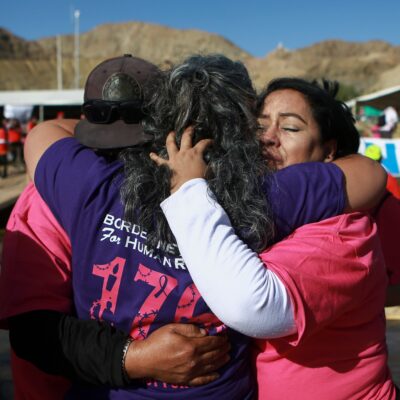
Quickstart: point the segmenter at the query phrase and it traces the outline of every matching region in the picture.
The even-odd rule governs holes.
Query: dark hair
[[[166,137],[170,131],[175,131],[178,146],[184,129],[189,126],[194,126],[193,143],[205,138],[213,138],[213,144],[207,155],[208,166],[207,179],[211,190],[227,213],[238,235],[256,251],[262,250],[273,235],[272,219],[268,211],[266,199],[259,182],[260,176],[266,173],[266,167],[261,155],[256,134],[256,95],[247,71],[243,64],[231,60],[221,55],[192,56],[181,64],[164,73],[157,82],[151,98],[147,105],[148,116],[144,122],[145,132],[154,135],[154,140],[151,150],[166,158],[167,154],[165,146]],[[128,220],[136,222],[146,231],[150,245],[156,246],[161,242],[175,242],[159,204],[170,194],[170,170],[165,167],[158,167],[148,158],[149,151],[137,152],[128,149],[122,153],[125,171],[125,180],[120,193],[125,205],[125,216]]]
[[[322,80],[321,85],[316,81],[309,82],[304,79],[285,77],[272,80],[258,97],[257,108],[261,113],[265,99],[268,95],[277,90],[290,89],[297,91],[303,94],[310,106],[314,117],[319,127],[322,143],[326,142],[333,139],[337,140],[337,147],[336,158],[350,154],[357,153],[359,146],[360,139],[359,134],[355,126],[355,120],[350,110],[344,102],[335,99],[340,85],[336,81]]]

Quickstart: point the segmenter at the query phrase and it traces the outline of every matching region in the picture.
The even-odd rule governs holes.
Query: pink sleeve
[[[322,329],[354,308],[358,308],[368,281],[364,278],[373,273],[371,269],[372,262],[379,254],[379,240],[376,234],[376,228],[369,218],[359,213],[355,213],[331,218],[317,223],[306,225],[298,229],[285,240],[276,244],[260,255],[265,264],[279,276],[287,288],[293,304],[298,333],[296,337],[289,337],[290,345],[295,346],[306,337],[310,336],[317,330]]]
[[[0,327],[6,327],[5,319],[10,316],[38,309],[49,309],[64,312],[72,312],[71,268],[70,264],[71,248],[69,240],[32,184],[29,184],[19,198],[11,214],[7,225],[3,243],[2,265],[0,277]]]
[[[380,206],[375,216],[384,257],[389,278],[389,283],[392,285],[400,284],[400,258],[398,254],[400,230],[400,200],[396,199],[393,195],[388,195]]]

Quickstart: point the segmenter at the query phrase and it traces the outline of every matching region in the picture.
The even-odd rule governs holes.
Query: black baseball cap
[[[84,95],[84,103],[96,100],[108,102],[134,102],[140,109],[143,104],[144,96],[144,86],[160,74],[160,70],[153,64],[147,61],[129,54],[126,54],[122,56],[105,60],[94,68],[90,73],[85,84]],[[79,142],[91,148],[106,149],[112,149],[140,145],[152,140],[152,136],[144,133],[141,122],[127,124],[124,120],[119,119],[111,123],[95,123],[83,118],[76,126],[75,131],[75,136]]]

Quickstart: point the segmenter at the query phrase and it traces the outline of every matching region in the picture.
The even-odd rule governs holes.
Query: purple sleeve
[[[291,166],[278,171],[264,181],[263,187],[267,194],[271,206],[275,221],[276,229],[276,241],[280,240],[288,235],[300,226],[332,217],[343,213],[345,206],[344,174],[334,163],[310,162]]]
[[[56,142],[47,149],[40,159],[35,172],[35,185],[38,191],[51,210],[58,221],[66,231],[70,237],[74,226],[76,226],[81,214],[85,212],[96,202],[100,204],[107,197],[107,193],[112,177],[121,166],[117,162],[109,163],[103,158],[99,156],[92,150],[81,145],[73,138],[65,138]]]

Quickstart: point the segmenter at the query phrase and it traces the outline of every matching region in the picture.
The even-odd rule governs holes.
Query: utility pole
[[[74,23],[75,27],[74,32],[74,50],[75,72],[75,88],[79,88],[80,75],[79,66],[79,25],[80,11],[75,9],[74,14]]]
[[[56,41],[56,45],[57,65],[57,86],[58,90],[62,90],[63,89],[63,85],[62,66],[62,47],[61,36],[57,35]]]

